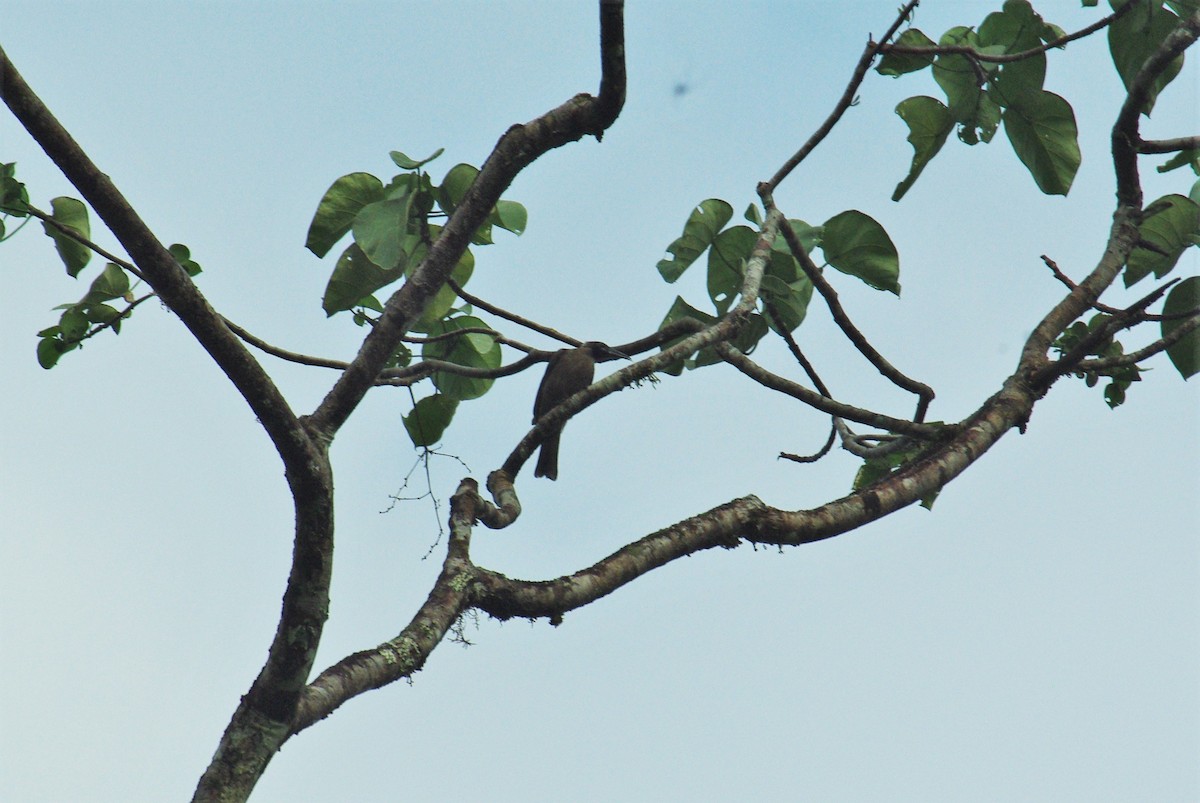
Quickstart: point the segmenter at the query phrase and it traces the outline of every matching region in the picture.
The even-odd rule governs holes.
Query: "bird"
[[[572,395],[586,388],[592,383],[596,362],[620,357],[628,359],[627,355],[599,341],[588,341],[576,348],[559,350],[551,357],[535,398],[533,413],[534,423]],[[547,434],[541,445],[534,476],[556,480],[558,473],[558,451],[564,421]]]

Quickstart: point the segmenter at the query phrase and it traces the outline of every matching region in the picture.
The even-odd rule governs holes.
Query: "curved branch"
[[[287,736],[293,735],[323,719],[351,698],[417,672],[469,605],[468,582],[474,571],[469,560],[469,544],[472,527],[477,517],[476,505],[481,501],[474,480],[464,480],[451,500],[449,548],[441,572],[425,601],[406,627],[393,638],[373,648],[350,655],[325,670],[305,689],[288,728]]]
[[[825,539],[854,529],[921,500],[926,495],[943,487],[981,456],[1012,428],[1022,426],[1032,411],[1036,396],[1010,377],[1000,392],[991,398],[957,431],[953,438],[907,466],[864,489],[811,510],[788,511],[770,507],[753,495],[738,499],[639,539],[586,569],[553,580],[537,582],[512,579],[480,567],[475,567],[474,607],[499,619],[548,617],[552,623],[560,621],[564,612],[587,605],[666,563],[713,547],[734,548],[742,541],[790,547]]]
[[[1145,107],[1154,83],[1172,61],[1193,44],[1200,35],[1200,10],[1181,21],[1147,60],[1129,85],[1127,96],[1116,121],[1112,134],[1112,150],[1117,179],[1117,196],[1121,203],[1141,208],[1142,198],[1136,158],[1141,140],[1138,127],[1140,115]]]
[[[462,299],[473,306],[498,316],[511,322],[559,341],[573,347],[578,347],[582,342],[551,328],[509,311],[492,304],[468,292],[452,279],[447,279],[447,285]]]

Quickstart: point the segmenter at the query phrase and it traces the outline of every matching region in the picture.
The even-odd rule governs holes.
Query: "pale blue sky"
[[[1038,406],[1026,435],[1013,434],[944,492],[932,513],[911,508],[855,533],[785,553],[746,547],[677,561],[552,627],[521,622],[468,624],[471,649],[445,643],[412,682],[364,695],[286,745],[260,782],[255,801],[384,800],[1193,800],[1200,797],[1200,618],[1196,529],[1200,392],[1159,357],[1122,409],[1108,411],[1098,390],[1065,380]],[[118,337],[98,337],[47,373],[34,360],[35,333],[87,288],[65,276],[47,239],[33,227],[0,247],[5,430],[0,451],[0,793],[13,801],[186,800],[267,651],[290,556],[291,511],[279,462],[245,405],[171,315],[149,302]],[[361,169],[390,177],[389,149],[420,156],[445,146],[435,177],[459,161],[480,163],[503,130],[597,84],[596,15],[592,3],[350,4],[8,3],[0,20],[0,41],[25,78],[166,242],[185,241],[205,270],[198,282],[217,309],[261,336],[293,350],[346,359],[362,334],[344,315],[326,321],[319,302],[330,267],[301,248],[320,194],[338,176]],[[628,12],[629,101],[602,145],[591,139],[550,153],[519,178],[508,195],[529,207],[529,232],[478,250],[473,292],[584,339],[627,340],[654,330],[677,293],[704,304],[701,272],[665,286],[653,267],[697,201],[720,196],[739,209],[827,114],[868,37],[891,23],[895,0],[844,3],[631,3]],[[1025,334],[1062,292],[1037,258],[1044,252],[1077,277],[1100,256],[1114,203],[1106,140],[1122,91],[1101,38],[1052,54],[1047,85],[1073,102],[1085,159],[1069,199],[1042,197],[1003,139],[971,149],[951,141],[900,205],[887,200],[912,154],[894,104],[937,89],[928,77],[869,77],[841,126],[776,194],[788,215],[817,223],[844,209],[861,209],[885,225],[901,253],[902,300],[836,278],[846,307],[893,363],[938,389],[932,419],[960,419],[992,393],[1015,363]],[[611,396],[567,428],[559,483],[519,479],[524,514],[513,528],[476,536],[476,562],[513,576],[539,580],[577,569],[644,534],[748,492],[787,509],[812,506],[846,492],[856,461],[841,451],[814,468],[776,461],[778,451],[815,451],[827,433],[823,419],[718,367]],[[339,529],[333,605],[317,668],[393,636],[406,622],[436,576],[436,514],[422,501],[381,513],[415,459],[400,422],[407,393],[375,391],[334,444]],[[526,432],[538,371],[499,383],[486,398],[462,406],[444,446],[482,479]],[[844,345],[816,303],[799,335],[837,396],[902,415],[912,408]],[[36,204],[73,191],[5,112],[0,118],[0,161],[16,161]],[[1148,137],[1197,133],[1195,53],[1146,126]],[[311,410],[334,374],[266,360],[298,412]],[[934,38],[953,24],[977,24],[992,4],[926,0],[915,23]],[[1103,14],[1065,1],[1038,4],[1047,19],[1073,31]],[[1147,197],[1189,189],[1186,174],[1157,175],[1146,162]],[[435,491],[445,499],[465,470],[449,458],[433,464]],[[791,371],[774,343],[755,354],[766,364]]]

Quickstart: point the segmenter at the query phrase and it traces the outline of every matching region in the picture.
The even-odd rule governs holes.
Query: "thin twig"
[[[559,341],[573,347],[578,347],[582,342],[556,330],[494,305],[468,292],[452,279],[447,279],[447,285],[461,298],[472,305],[511,322]]]
[[[839,418],[843,418],[890,432],[907,435],[922,440],[935,440],[950,437],[958,431],[954,425],[928,424],[894,417],[839,402],[771,372],[751,360],[738,350],[723,342],[718,342],[713,347],[721,358],[747,376],[765,387],[790,396],[818,410]]]
[[[1114,357],[1080,361],[1077,366],[1077,370],[1098,372],[1113,368],[1133,365],[1169,348],[1184,337],[1200,327],[1200,310],[1192,310],[1190,319],[1174,329],[1167,335],[1136,351]]]
[[[1139,3],[1135,1],[1127,3],[1112,14],[1080,30],[1027,50],[1008,54],[986,54],[968,46],[957,45],[915,46],[882,44],[878,46],[878,51],[883,54],[891,53],[909,55],[944,55],[955,54],[965,56],[972,60],[991,63],[1010,63],[1020,61],[1065,45],[1078,39],[1088,36],[1109,25]]]
[[[831,425],[830,432],[824,445],[815,453],[811,455],[798,455],[785,452],[781,452],[778,456],[779,458],[801,463],[811,463],[816,462],[830,452],[835,441],[837,430],[836,425]]]
[[[794,168],[825,138],[848,108],[853,105],[856,93],[873,61],[880,52],[882,45],[869,41],[854,70],[851,79],[841,97],[828,117],[794,155],[785,162],[771,179],[759,185],[759,194],[772,193]],[[881,43],[888,42],[908,18],[920,0],[908,0],[900,10],[895,20],[881,39]]]
[[[835,290],[814,263],[790,226],[785,224],[779,228],[790,249],[807,276],[826,303],[834,320],[846,336],[867,360],[884,376],[898,386],[918,396],[918,404],[914,416],[916,422],[922,421],[935,394],[932,388],[901,373],[875,349],[853,323],[841,305]],[[769,195],[762,200],[773,207],[774,203]]]
[[[1200,136],[1187,136],[1183,137],[1158,140],[1141,140],[1137,146],[1138,153],[1146,154],[1159,154],[1200,149]]]

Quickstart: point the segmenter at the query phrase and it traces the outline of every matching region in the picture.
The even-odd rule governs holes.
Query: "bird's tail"
[[[552,481],[557,479],[557,467],[560,433],[555,433],[545,439],[541,446],[534,474],[535,477],[546,477]]]

